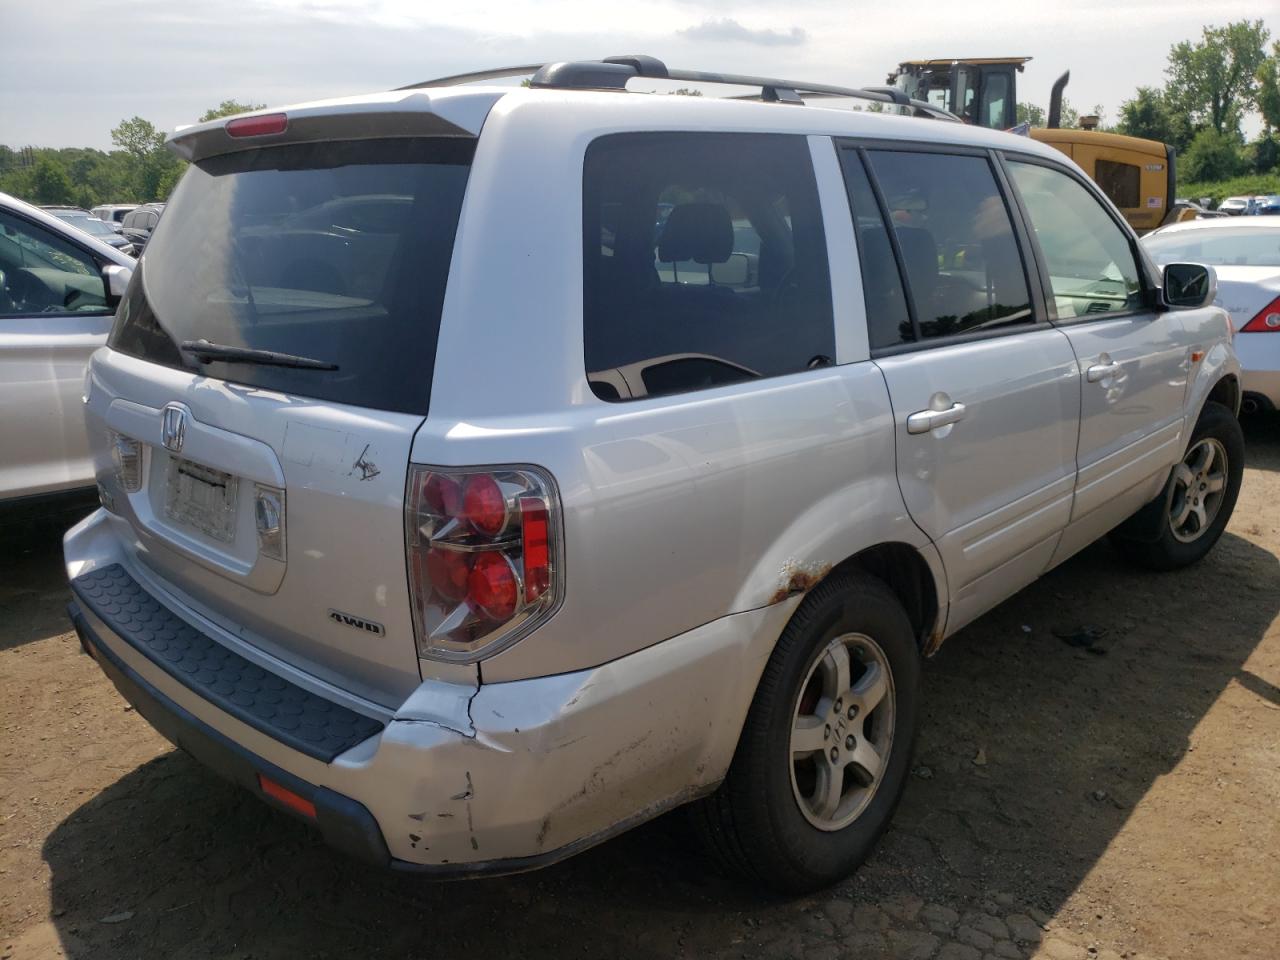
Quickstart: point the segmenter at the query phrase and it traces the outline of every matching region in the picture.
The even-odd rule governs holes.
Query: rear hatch
[[[114,480],[138,449],[136,491],[117,481],[113,509],[132,524],[140,566],[192,608],[240,639],[350,692],[393,707],[420,681],[405,570],[403,503],[411,439],[427,413],[441,307],[475,139],[470,136],[422,136],[350,140],[317,138],[315,121],[300,125],[312,138],[197,158],[174,193],[121,305],[107,350],[95,357],[92,411],[117,458]],[[333,122],[346,131],[350,117]]]

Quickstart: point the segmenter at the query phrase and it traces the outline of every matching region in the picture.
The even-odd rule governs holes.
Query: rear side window
[[[825,235],[807,143],[804,137],[777,135],[657,133],[612,135],[598,139],[587,150],[584,175],[584,342],[588,377],[595,395],[605,400],[621,400],[691,391],[740,381],[788,374],[833,362],[835,347]]]
[[[1031,301],[1024,269],[1007,208],[987,158],[977,156],[871,150],[867,155],[889,212],[908,281],[921,339],[995,330],[1032,321]]]
[[[842,163],[855,225],[865,303],[870,348],[876,350],[915,340],[905,294],[888,231],[861,159],[855,150],[843,150]]]
[[[391,411],[426,414],[441,310],[454,239],[474,145],[462,139],[401,139],[290,145],[215,157],[191,166],[168,203],[118,313],[110,344],[114,349],[159,363],[265,389]],[[218,360],[204,365],[180,345],[195,340],[299,356],[337,366],[336,370],[301,369]]]
[[[1088,189],[1064,172],[1040,165],[1015,161],[1007,165],[1028,214],[1048,272],[1057,316],[1062,319],[1140,309],[1143,300],[1142,285],[1139,270],[1127,235]]]

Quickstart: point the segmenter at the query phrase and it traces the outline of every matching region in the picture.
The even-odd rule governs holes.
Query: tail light
[[[409,576],[418,651],[423,658],[469,662],[509,646],[537,628],[554,614],[564,588],[560,557],[559,503],[553,480],[542,471],[532,467],[442,468],[410,465],[405,509]]]
[[[239,138],[269,135],[283,133],[287,128],[288,123],[286,113],[273,113],[232,119],[226,123],[224,129],[229,136]]]
[[[1259,312],[1246,324],[1238,331],[1241,333],[1274,332],[1280,332],[1280,297],[1277,297]]]

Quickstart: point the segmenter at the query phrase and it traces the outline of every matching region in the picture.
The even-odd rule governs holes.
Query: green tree
[[[1122,102],[1117,130],[1121,134],[1169,143],[1172,133],[1169,106],[1162,90],[1152,87],[1144,86],[1137,89],[1133,98]]]
[[[1272,45],[1272,55],[1264,60],[1258,70],[1256,78],[1257,82],[1256,105],[1263,118],[1265,133],[1269,135],[1273,131],[1280,131],[1280,41]]]
[[[199,118],[202,123],[247,112],[265,109],[267,104],[244,104],[232,99],[223,101],[216,107],[208,110]]]
[[[1028,102],[1019,102],[1016,106],[1016,122],[1020,124],[1026,122],[1033,127],[1044,127],[1046,118],[1045,110],[1038,105]]]
[[[73,184],[65,168],[55,159],[45,156],[36,161],[31,182],[32,200],[38,204],[69,204],[74,203]]]
[[[121,122],[111,133],[113,143],[124,152],[126,169],[123,179],[136,200],[145,201],[165,199],[183,166],[182,162],[164,147],[165,134],[148,121],[137,116]]]
[[[1265,45],[1270,35],[1262,20],[1252,21],[1243,20],[1220,27],[1204,27],[1201,42],[1184,41],[1173,46],[1169,52],[1166,73],[1168,78],[1167,95],[1172,106],[1187,115],[1196,126],[1209,126],[1219,135],[1238,132],[1241,115],[1255,104],[1257,92],[1257,74],[1266,58]]]
[[[1211,127],[1206,127],[1197,133],[1190,145],[1179,159],[1179,176],[1187,182],[1198,182],[1228,179],[1243,172],[1244,163],[1238,138],[1232,134],[1219,132]]]

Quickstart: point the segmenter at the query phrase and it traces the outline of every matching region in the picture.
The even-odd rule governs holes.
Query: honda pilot
[[[144,719],[191,755],[366,861],[441,878],[506,873],[550,864],[675,807],[690,805],[714,852],[743,875],[784,890],[809,890],[843,877],[868,855],[904,790],[921,713],[920,663],[947,637],[1104,534],[1133,561],[1164,571],[1199,561],[1223,533],[1242,481],[1239,367],[1211,268],[1182,262],[1156,270],[1115,208],[1063,154],[1027,138],[969,126],[899,93],[675,70],[647,57],[541,66],[526,87],[484,83],[520,70],[445,79],[391,92],[253,113],[178,130],[168,146],[190,164],[148,243],[83,390],[102,507],[65,536],[72,618],[84,647]],[[743,85],[749,98],[668,96],[627,87],[708,80]]]

